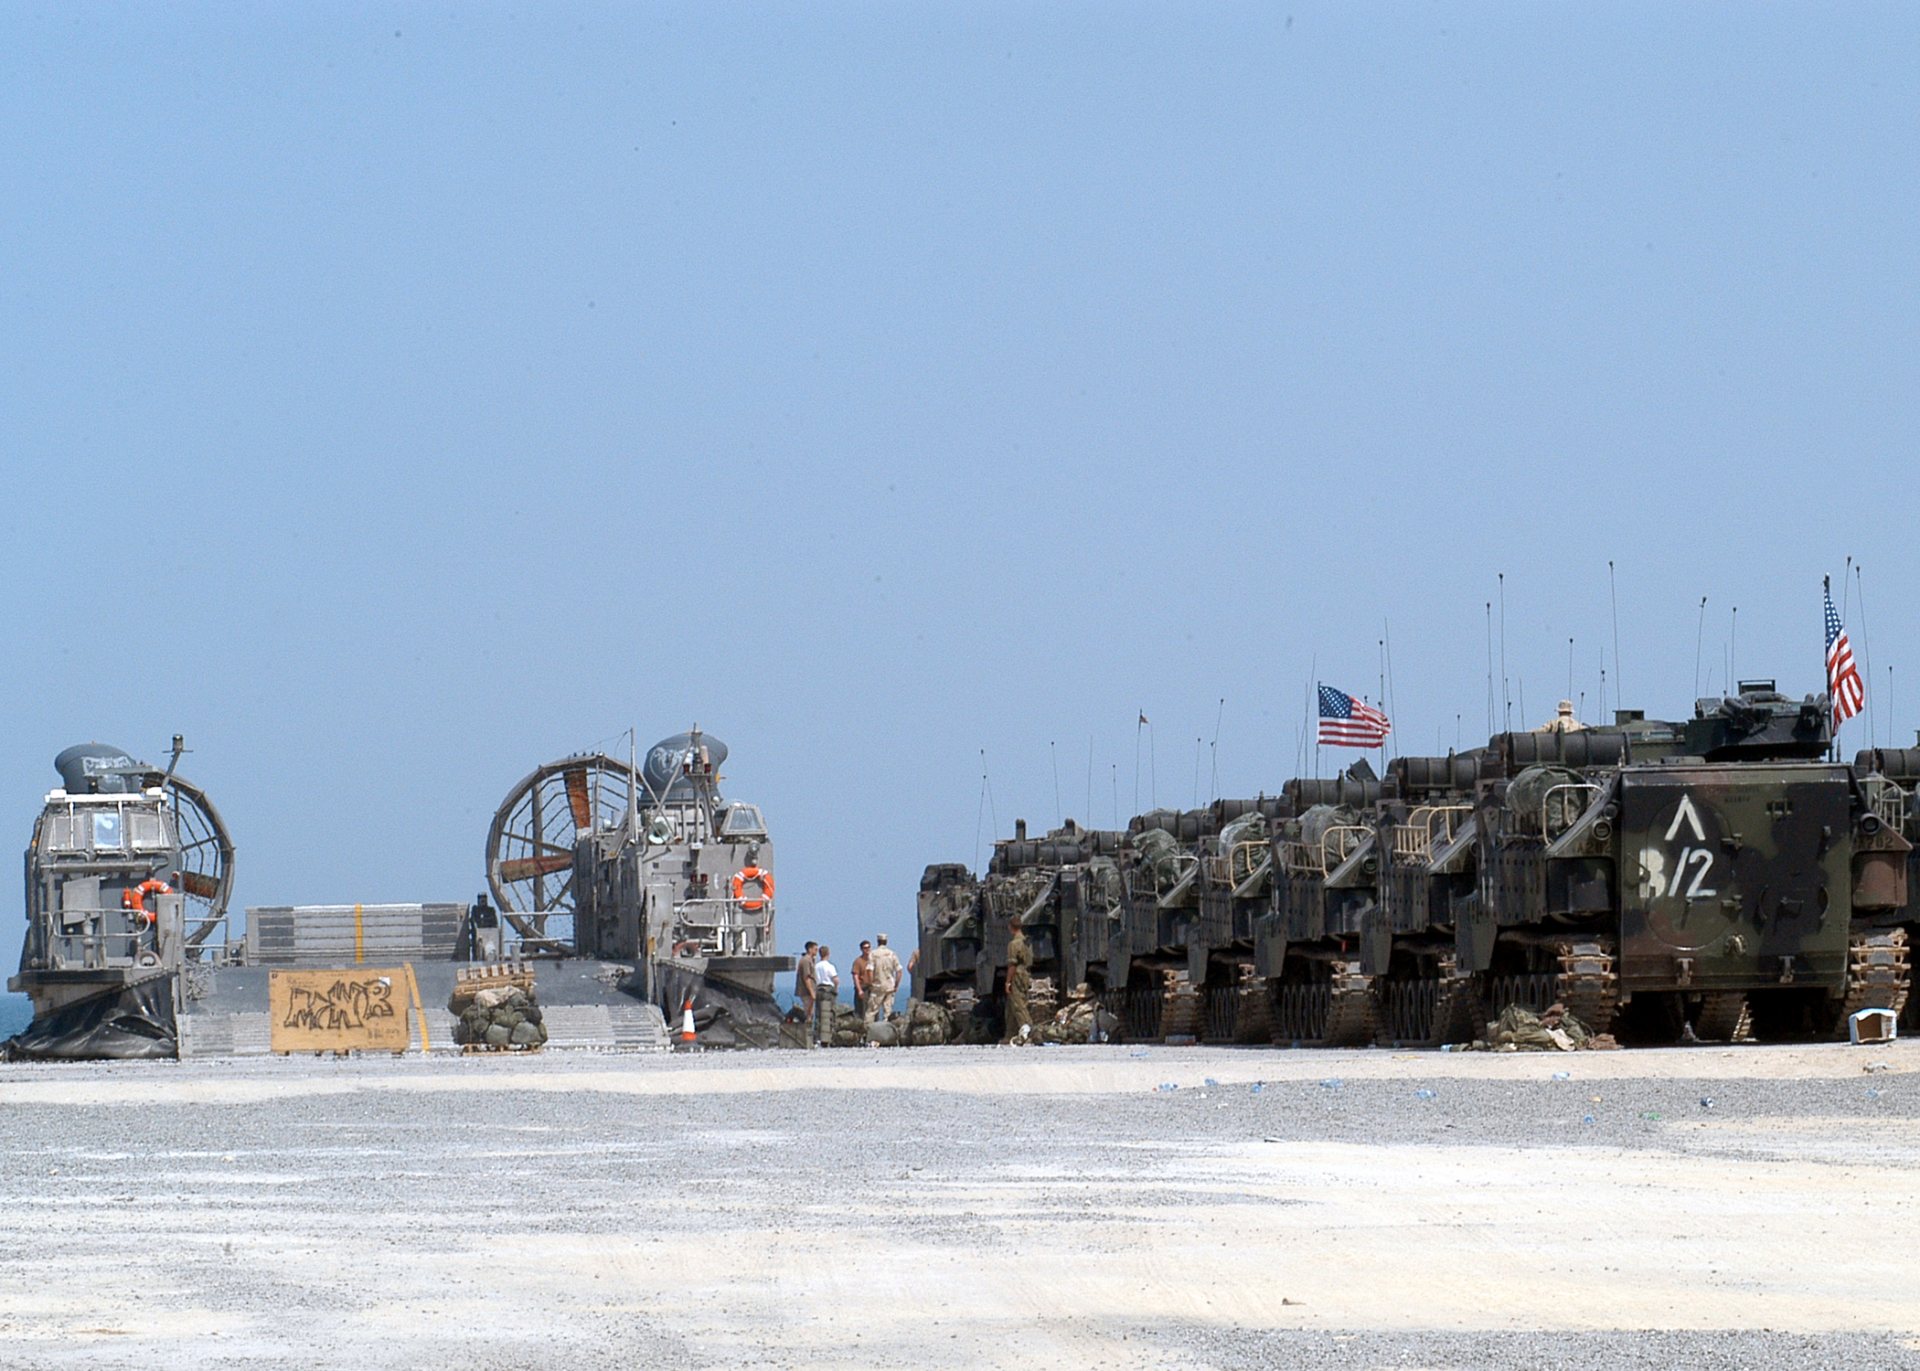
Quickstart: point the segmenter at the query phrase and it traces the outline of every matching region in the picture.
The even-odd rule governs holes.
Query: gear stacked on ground
[[[1040,1042],[1053,1044],[1081,1044],[1111,1040],[1118,1022],[1086,985],[1082,984],[1071,991],[1065,1003],[1036,1031]]]
[[[535,996],[531,974],[514,972],[485,973],[461,978],[448,1002],[448,1010],[456,1016],[455,1042],[471,1050],[535,1050],[548,1042],[548,1031]]]

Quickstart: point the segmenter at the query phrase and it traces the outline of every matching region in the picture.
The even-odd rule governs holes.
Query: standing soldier
[[[864,1006],[866,1022],[872,1023],[888,1019],[900,984],[902,969],[898,958],[888,945],[888,935],[880,932],[877,936],[878,947],[870,954],[867,976],[869,992]]]
[[[1013,1043],[1024,1041],[1030,1035],[1031,1021],[1029,998],[1032,983],[1031,968],[1033,959],[1030,945],[1025,935],[1023,926],[1016,920],[1012,925],[1012,934],[1007,947],[1006,996],[1006,1042]]]
[[[851,973],[855,994],[854,1001],[855,1010],[862,1014],[865,1021],[870,1021],[870,1016],[866,1015],[870,989],[872,943],[868,940],[861,940],[859,956],[852,962]]]
[[[803,954],[797,964],[794,985],[795,1012],[800,1022],[805,1023],[811,1029],[815,1016],[814,983],[814,965],[818,955],[818,942],[809,939],[805,944]]]

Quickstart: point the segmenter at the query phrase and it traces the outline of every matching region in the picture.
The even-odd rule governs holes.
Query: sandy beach
[[[1920,1365],[1919,1266],[1906,1239],[1920,1213],[1920,1048],[1795,1047],[1530,1055],[1110,1048],[976,1049],[628,1057],[560,1053],[501,1059],[307,1059],[0,1068],[0,1363],[9,1366],[713,1366],[1643,1366]]]

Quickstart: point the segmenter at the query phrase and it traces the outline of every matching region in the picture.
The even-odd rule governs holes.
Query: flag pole
[[[1822,639],[1823,643],[1821,672],[1819,679],[1829,687],[1824,693],[1828,696],[1828,717],[1830,729],[1829,762],[1838,761],[1838,724],[1834,720],[1834,702],[1827,665],[1826,637],[1823,618]],[[1823,611],[1831,605],[1830,575],[1823,575]]]

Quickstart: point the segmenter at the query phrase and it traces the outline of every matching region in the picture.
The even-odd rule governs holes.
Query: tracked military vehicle
[[[1242,1036],[1265,1013],[1275,1042],[1309,1045],[1432,1044],[1471,1039],[1507,1007],[1565,1005],[1592,1030],[1639,1042],[1731,1038],[1749,1029],[1762,1039],[1835,1034],[1860,1007],[1908,1007],[1908,940],[1920,926],[1914,793],[1920,786],[1920,748],[1864,754],[1854,769],[1826,760],[1831,731],[1826,699],[1784,697],[1767,681],[1749,681],[1733,697],[1698,700],[1692,719],[1669,723],[1621,710],[1607,727],[1579,727],[1568,708],[1542,731],[1500,734],[1468,753],[1396,759],[1383,783],[1362,760],[1337,778],[1290,780],[1276,801],[1220,802],[1206,811],[1139,815],[1114,859],[1124,892],[1104,968],[1087,959],[1130,1038]]]
[[[1920,789],[1920,746],[1909,748],[1868,749],[1857,753],[1853,769],[1861,788],[1862,815],[1854,860],[1856,931],[1869,930],[1880,939],[1872,953],[1897,967],[1920,934],[1920,808],[1915,801]],[[1888,995],[1885,1007],[1896,1009],[1902,1030],[1920,1033],[1920,1001],[1904,983]]]
[[[963,1022],[971,1020],[979,1003],[976,981],[985,936],[979,879],[963,864],[944,863],[928,865],[922,875],[917,903],[918,952],[913,973],[913,998],[942,1005],[960,1015]],[[975,1036],[989,1036],[990,1026]]]
[[[1007,943],[1016,924],[1027,934],[1033,959],[1029,1008],[1035,1024],[1045,1023],[1066,995],[1080,985],[1103,983],[1112,923],[1121,891],[1115,859],[1125,835],[1111,830],[1086,830],[1070,819],[1037,840],[1027,839],[1024,823],[1017,823],[1014,840],[997,843],[982,890],[987,936],[979,983],[1004,985]]]
[[[1471,920],[1477,895],[1474,868],[1477,834],[1473,805],[1485,752],[1479,749],[1461,754],[1393,759],[1374,820],[1379,867],[1376,908],[1361,915],[1360,969],[1372,981],[1380,1037],[1398,1045],[1431,1046],[1471,1040],[1482,1028],[1476,983],[1457,961],[1457,929],[1463,917]]]
[[[1363,759],[1337,778],[1297,778],[1281,788],[1289,813],[1270,831],[1269,909],[1255,927],[1256,970],[1269,987],[1273,1038],[1282,1044],[1356,1046],[1372,1042],[1376,1032],[1376,1006],[1371,978],[1361,969],[1359,947],[1363,921],[1377,907],[1379,866],[1371,814],[1381,800],[1381,783]]]
[[[1456,930],[1458,966],[1481,976],[1488,1013],[1508,1004],[1564,1003],[1596,1032],[1620,1031],[1642,1041],[1672,1041],[1691,1023],[1701,1038],[1731,1038],[1747,1013],[1757,1037],[1834,1033],[1851,1011],[1904,995],[1907,972],[1903,937],[1874,929],[1865,915],[1892,892],[1856,886],[1856,856],[1863,838],[1879,840],[1883,824],[1866,806],[1851,769],[1825,760],[1830,737],[1826,698],[1789,699],[1767,682],[1745,682],[1735,697],[1701,700],[1687,722],[1662,727],[1629,715],[1610,730],[1500,735],[1493,740],[1499,777],[1481,787],[1474,809],[1478,897]]]
[[[1200,923],[1198,871],[1201,843],[1218,835],[1219,816],[1209,808],[1184,811],[1157,809],[1130,820],[1126,838],[1116,856],[1123,901],[1113,922],[1106,960],[1103,1001],[1131,1040],[1197,1038],[1203,1024],[1200,994],[1188,973],[1190,942]]]
[[[1271,997],[1255,966],[1255,927],[1270,907],[1270,881],[1273,867],[1271,839],[1276,825],[1290,815],[1291,803],[1281,796],[1261,796],[1250,799],[1219,799],[1211,807],[1213,832],[1196,843],[1193,888],[1198,917],[1188,928],[1186,981],[1199,996],[1201,1014],[1199,1034],[1203,1041],[1257,1043],[1272,1041]]]
[[[30,997],[35,1015],[28,1029],[8,1045],[12,1055],[30,1058],[147,1058],[176,1056],[180,972],[190,964],[212,964],[227,957],[224,916],[233,880],[234,848],[224,822],[205,794],[176,772],[184,745],[176,736],[172,761],[162,770],[117,748],[92,742],[68,748],[54,759],[62,784],[46,796],[25,856],[27,930],[18,973],[7,986]]]

